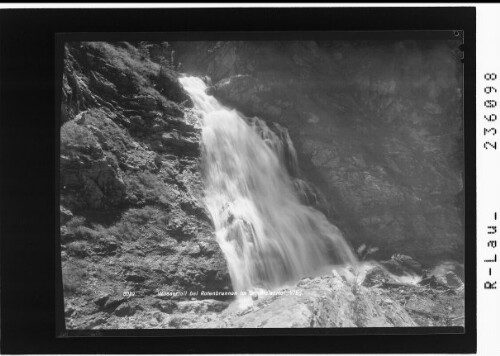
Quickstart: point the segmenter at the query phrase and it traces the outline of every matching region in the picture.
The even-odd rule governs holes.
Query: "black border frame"
[[[331,352],[353,353],[372,352],[378,347],[377,352],[474,352],[476,348],[475,239],[469,238],[476,235],[475,209],[475,100],[475,8],[299,8],[208,9],[60,10],[0,10],[1,91],[2,145],[2,171],[9,162],[23,179],[2,176],[2,291],[2,351],[10,353],[174,353]],[[59,240],[52,237],[58,236],[59,125],[58,121],[62,59],[62,41],[67,40],[97,39],[116,40],[131,37],[152,39],[166,32],[188,39],[253,39],[271,31],[274,39],[293,34],[294,39],[315,38],[323,31],[339,31],[344,35],[352,36],[354,31],[364,31],[364,38],[374,31],[421,30],[464,31],[464,80],[466,84],[464,94],[465,178],[466,200],[465,210],[466,232],[466,328],[464,334],[445,334],[445,328],[397,328],[313,329],[296,333],[288,329],[265,329],[225,329],[217,336],[209,330],[169,330],[168,350],[161,349],[166,340],[161,338],[138,340],[134,338],[116,338],[110,336],[165,336],[165,330],[88,331],[85,338],[73,338],[74,332],[64,332],[59,323],[58,334],[69,337],[56,339],[55,324],[63,315],[61,308],[54,308],[54,300],[62,306]],[[28,155],[36,155],[29,165],[22,165]],[[23,105],[22,98],[27,98],[35,105]],[[53,128],[42,118],[52,117]],[[109,336],[90,340],[89,336]],[[32,179],[37,170],[44,172]],[[54,63],[59,63],[59,70],[55,70]],[[48,204],[55,197],[55,205]],[[265,345],[265,341],[276,342]]]
[[[242,32],[189,32],[147,33],[72,33],[56,34],[55,61],[56,59],[55,86],[56,108],[60,107],[60,98],[62,91],[62,82],[64,45],[68,42],[91,41],[155,41],[215,41],[220,40],[229,41],[233,40],[244,41],[328,40],[367,41],[428,40],[463,40],[463,31],[459,30],[424,31],[408,31],[304,31],[300,32],[290,31],[266,32],[262,31]],[[207,336],[297,335],[349,335],[416,334],[444,334],[465,333],[465,327],[410,327],[324,328],[299,328],[295,329],[267,328],[263,330],[248,328],[232,329],[132,329],[66,330],[64,326],[65,321],[64,317],[63,302],[61,298],[63,294],[61,281],[60,268],[56,267],[56,297],[59,302],[56,305],[56,330],[58,337],[77,336]],[[56,151],[60,150],[60,112],[56,112]],[[61,265],[60,257],[61,251],[60,231],[58,229],[56,241],[56,257],[57,265]],[[59,177],[59,155],[56,155],[56,192],[60,192]],[[56,216],[59,209],[59,194],[56,200]]]

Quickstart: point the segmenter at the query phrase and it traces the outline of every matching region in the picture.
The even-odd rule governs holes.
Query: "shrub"
[[[80,216],[75,216],[69,220],[66,224],[66,227],[70,230],[72,230],[76,228],[84,225],[86,221],[84,217]]]
[[[92,228],[86,226],[86,219],[80,216],[76,216],[69,220],[65,226],[66,228],[65,237],[71,240],[79,240],[94,241],[102,239],[107,233],[107,229],[106,229],[100,225],[96,225]]]
[[[89,247],[87,242],[83,241],[73,241],[66,246],[66,253],[67,251],[68,255],[82,258],[87,257],[89,254]]]
[[[145,60],[146,59],[150,59],[150,49],[152,45],[153,44],[148,44],[147,42],[143,41],[141,41],[138,46],[138,51],[141,57],[141,59]]]
[[[104,42],[90,42],[87,45],[96,50],[103,53],[112,66],[116,67],[129,76],[133,78],[137,85],[142,86],[146,84],[150,84],[147,78],[151,75],[157,75],[160,65],[149,60],[149,46],[145,43],[141,50],[130,45],[115,46],[112,44]]]
[[[92,229],[84,226],[79,226],[81,227],[76,228],[74,232],[77,239],[90,240],[98,240],[101,236],[102,232],[99,232]]]

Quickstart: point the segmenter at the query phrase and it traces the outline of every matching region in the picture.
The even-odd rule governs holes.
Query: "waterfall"
[[[297,157],[287,130],[280,126],[275,126],[277,134],[267,126],[265,122],[257,118],[248,119],[235,110],[223,106],[212,96],[206,94],[206,86],[201,79],[194,77],[184,77],[179,80],[193,100],[195,110],[199,113],[202,124],[202,160],[205,191],[205,201],[214,223],[217,240],[226,258],[233,286],[236,292],[256,288],[275,288],[313,274],[326,266],[337,264],[356,263],[356,258],[337,227],[331,224],[322,213],[302,203],[291,176],[298,173]]]

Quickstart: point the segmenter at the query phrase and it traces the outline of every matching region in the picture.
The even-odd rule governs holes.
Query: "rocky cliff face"
[[[132,44],[124,43],[70,43],[66,45],[63,77],[60,175],[61,197],[61,235],[63,280],[68,328],[93,327],[96,321],[95,315],[133,315],[138,309],[161,308],[157,290],[168,292],[205,289],[230,290],[231,286],[224,258],[215,239],[210,219],[200,202],[201,190],[199,151],[200,130],[197,121],[190,113],[190,100],[177,81],[177,73],[170,68],[151,61]],[[136,293],[127,305],[124,293]]]
[[[458,41],[304,42],[264,42],[195,42],[175,44],[184,72],[210,76],[213,85],[211,92],[220,100],[249,116],[256,115],[265,120],[275,122],[287,128],[298,152],[303,178],[318,187],[327,202],[327,214],[343,231],[355,247],[363,243],[380,248],[375,258],[387,258],[395,252],[407,253],[429,266],[446,259],[462,261],[464,244],[463,203],[462,76]]]

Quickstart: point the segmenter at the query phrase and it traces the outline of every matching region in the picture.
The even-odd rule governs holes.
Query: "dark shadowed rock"
[[[135,273],[128,274],[125,278],[125,280],[136,283],[140,283],[144,282],[147,278],[143,275],[135,272]]]
[[[391,257],[391,259],[392,259],[398,262],[398,263],[409,271],[414,273],[415,274],[419,275],[423,273],[422,265],[411,257],[406,255],[400,254],[396,254]]]
[[[442,288],[447,286],[440,281],[434,276],[432,274],[432,276],[422,279],[419,283],[419,285],[424,286],[428,286],[434,288]]]
[[[72,212],[66,208],[62,206],[60,206],[60,221],[61,225],[62,225],[69,221],[73,216]]]
[[[124,303],[126,299],[121,296],[117,296],[115,295],[113,296],[106,296],[98,297],[98,298],[94,300],[94,303],[99,306],[100,310],[110,313],[114,311],[120,304]]]
[[[363,286],[368,287],[378,286],[382,285],[386,283],[392,283],[396,282],[387,272],[386,270],[379,266],[377,266],[372,269],[368,271],[362,283]]]
[[[104,295],[99,297],[94,300],[94,303],[100,307],[103,308],[106,303],[109,299],[109,297],[108,295]]]
[[[130,104],[135,108],[137,108],[146,111],[151,111],[156,109],[157,107],[157,102],[155,98],[151,96],[147,95],[141,95],[139,96],[135,96],[131,102],[130,100]]]

